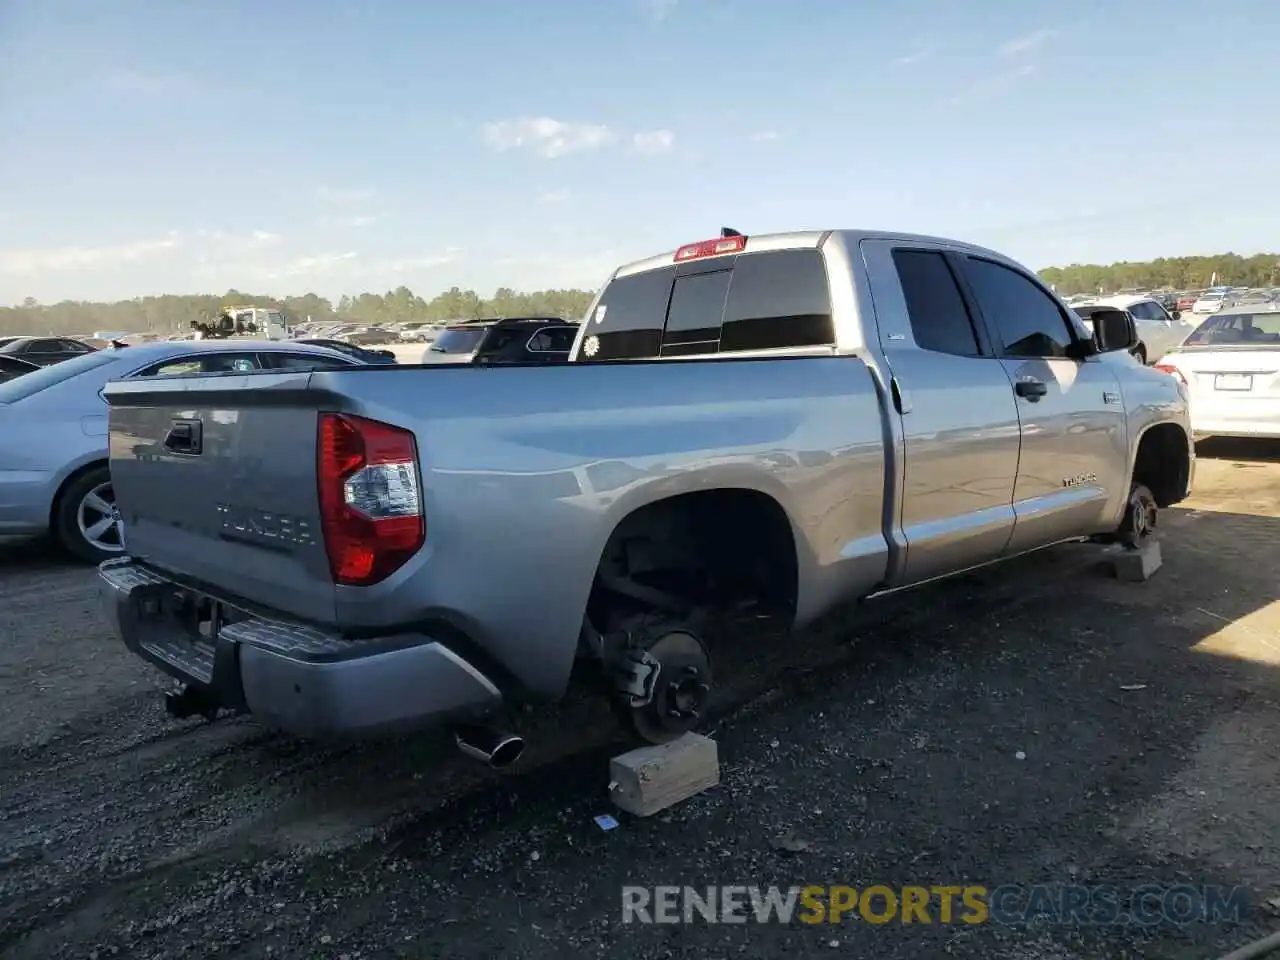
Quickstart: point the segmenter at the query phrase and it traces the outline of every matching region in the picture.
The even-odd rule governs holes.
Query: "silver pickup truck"
[[[185,685],[169,697],[177,715],[240,711],[299,735],[352,735],[452,724],[464,749],[499,765],[519,754],[520,739],[487,725],[502,706],[561,698],[575,665],[596,678],[642,738],[658,743],[696,726],[712,689],[710,641],[720,611],[745,603],[800,627],[839,604],[918,584],[1063,541],[1089,538],[1137,541],[1151,534],[1159,509],[1189,496],[1194,465],[1186,391],[1178,379],[1135,362],[1133,320],[1120,311],[1094,316],[1094,335],[1026,268],[990,250],[932,237],[835,230],[746,237],[733,232],[616,270],[589,309],[567,365],[400,366],[208,376],[110,384],[110,460],[129,555],[101,566],[105,607],[126,646]]]

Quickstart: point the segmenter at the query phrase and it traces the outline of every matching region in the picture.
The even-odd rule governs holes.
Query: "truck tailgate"
[[[209,584],[233,585],[236,596],[312,621],[333,622],[335,593],[321,531],[316,472],[317,424],[316,397],[306,389],[311,373],[288,372],[123,381],[109,384],[104,392],[110,407],[110,466],[128,554],[171,572]]]

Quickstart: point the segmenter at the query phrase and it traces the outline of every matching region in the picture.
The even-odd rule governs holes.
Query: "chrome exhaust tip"
[[[518,735],[477,725],[455,727],[454,734],[456,745],[462,753],[495,769],[505,768],[517,761],[524,751],[524,739]]]

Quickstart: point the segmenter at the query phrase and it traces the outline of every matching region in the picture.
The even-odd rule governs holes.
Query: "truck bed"
[[[658,498],[717,487],[741,487],[774,497],[791,519],[800,567],[799,620],[834,596],[873,587],[884,577],[889,547],[884,531],[887,425],[879,386],[860,358],[842,357],[479,367],[375,367],[301,373],[264,373],[109,384],[111,466],[129,554],[155,570],[250,606],[352,636],[376,636],[415,627],[449,630],[526,690],[557,696],[565,681],[600,551],[617,523],[630,512]],[[385,581],[366,587],[335,586],[327,563],[317,491],[317,412],[344,412],[409,429],[415,433],[426,524],[425,547]],[[200,422],[203,440],[199,454],[171,450],[164,441],[178,422]]]

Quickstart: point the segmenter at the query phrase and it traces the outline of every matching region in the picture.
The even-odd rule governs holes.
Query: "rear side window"
[[[1021,273],[994,262],[969,256],[965,261],[965,273],[980,310],[997,332],[1006,356],[1032,358],[1066,358],[1073,339],[1066,318],[1060,311],[1054,299]]]
[[[636,359],[820,346],[835,343],[828,281],[820,252],[811,249],[750,254],[667,267],[615,279],[608,285],[595,312],[587,318],[582,358],[589,360]]]
[[[945,257],[940,253],[931,251],[898,249],[892,255],[905,300],[914,339],[920,349],[959,356],[979,356],[980,349],[974,328],[958,284]]]
[[[577,328],[565,326],[544,328],[538,331],[528,342],[528,349],[533,352],[551,352],[566,353],[570,351],[577,334]]]
[[[229,373],[246,373],[259,369],[255,354],[207,354],[198,356],[176,358],[159,362],[132,375],[136,377],[169,377]]]

